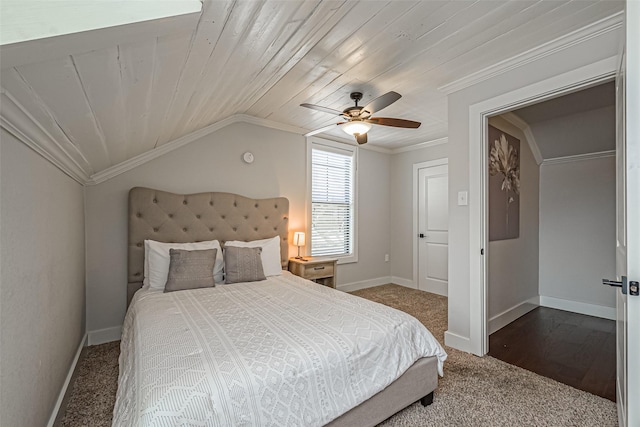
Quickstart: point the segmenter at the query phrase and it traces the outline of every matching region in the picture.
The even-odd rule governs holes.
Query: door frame
[[[640,76],[640,29],[635,25],[629,25],[629,23],[637,22],[640,17],[640,3],[632,1],[627,1],[625,7],[625,23],[626,63],[625,79],[626,89],[626,175],[626,238],[627,276],[632,280],[638,280],[640,273],[640,240],[640,221],[629,219],[638,217],[629,215],[640,210],[640,193],[637,188],[640,181],[640,125],[637,120],[629,120],[629,117],[636,117],[640,112]],[[640,332],[638,326],[640,322],[640,297],[627,295],[627,350],[626,356],[627,368],[626,392],[627,404],[625,417],[627,426],[637,426],[640,421],[640,408],[634,405],[629,405],[629,401],[636,401],[640,391],[640,368],[638,362],[629,359],[629,355],[636,357],[640,354]],[[629,333],[630,329],[628,325],[634,325],[633,332]],[[623,408],[618,407],[619,411]]]
[[[418,254],[419,246],[419,240],[418,235],[419,231],[419,187],[418,182],[420,169],[444,165],[448,165],[448,158],[437,159],[413,164],[413,226],[413,288],[418,290],[419,282],[419,258]]]
[[[487,308],[488,294],[488,205],[487,200],[488,192],[487,165],[488,151],[487,128],[489,116],[498,115],[509,111],[593,86],[611,80],[615,75],[618,65],[618,56],[616,55],[562,74],[469,106],[469,244],[469,271],[470,321],[469,328],[470,334],[468,351],[479,356],[487,355],[489,349]],[[484,248],[484,256],[480,253]]]

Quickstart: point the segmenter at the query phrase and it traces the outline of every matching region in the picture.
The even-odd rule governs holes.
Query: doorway
[[[471,353],[481,356],[488,354],[487,279],[487,258],[484,251],[488,244],[486,187],[487,183],[486,174],[488,166],[488,140],[485,133],[488,117],[501,114],[508,111],[567,94],[611,80],[615,76],[618,64],[618,57],[611,57],[600,61],[504,94],[500,96],[482,101],[469,107],[469,198],[468,202],[470,222],[469,229],[469,261],[470,279],[469,292],[470,310],[469,341],[464,346]]]
[[[615,276],[616,182],[615,175],[616,91],[614,82],[610,81],[492,117],[488,119],[489,155],[488,200],[489,238],[487,254],[489,355],[580,389],[615,401],[615,295],[601,284],[601,278]]]

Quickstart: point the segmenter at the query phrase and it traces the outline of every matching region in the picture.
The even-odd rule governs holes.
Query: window
[[[356,147],[325,141],[321,143],[316,138],[311,144],[311,238],[311,256],[323,256],[340,257],[343,262],[355,261],[355,209],[355,171]]]

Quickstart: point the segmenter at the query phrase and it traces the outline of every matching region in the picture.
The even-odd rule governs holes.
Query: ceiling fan
[[[304,136],[311,136],[335,128],[335,126],[341,126],[342,130],[348,134],[354,136],[358,144],[365,144],[367,141],[367,132],[371,129],[371,124],[405,128],[417,128],[422,124],[419,122],[396,118],[372,117],[373,114],[385,108],[400,99],[401,95],[397,92],[391,91],[375,99],[365,106],[358,106],[358,102],[362,99],[362,93],[358,92],[352,92],[349,97],[355,101],[355,106],[347,108],[341,112],[334,109],[307,103],[300,104],[301,106],[323,112],[340,116],[347,120],[338,123],[329,125],[309,132]]]

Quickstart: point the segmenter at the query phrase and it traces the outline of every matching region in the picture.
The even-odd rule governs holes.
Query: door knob
[[[426,236],[422,233],[420,233],[419,236],[419,238],[423,238]]]

